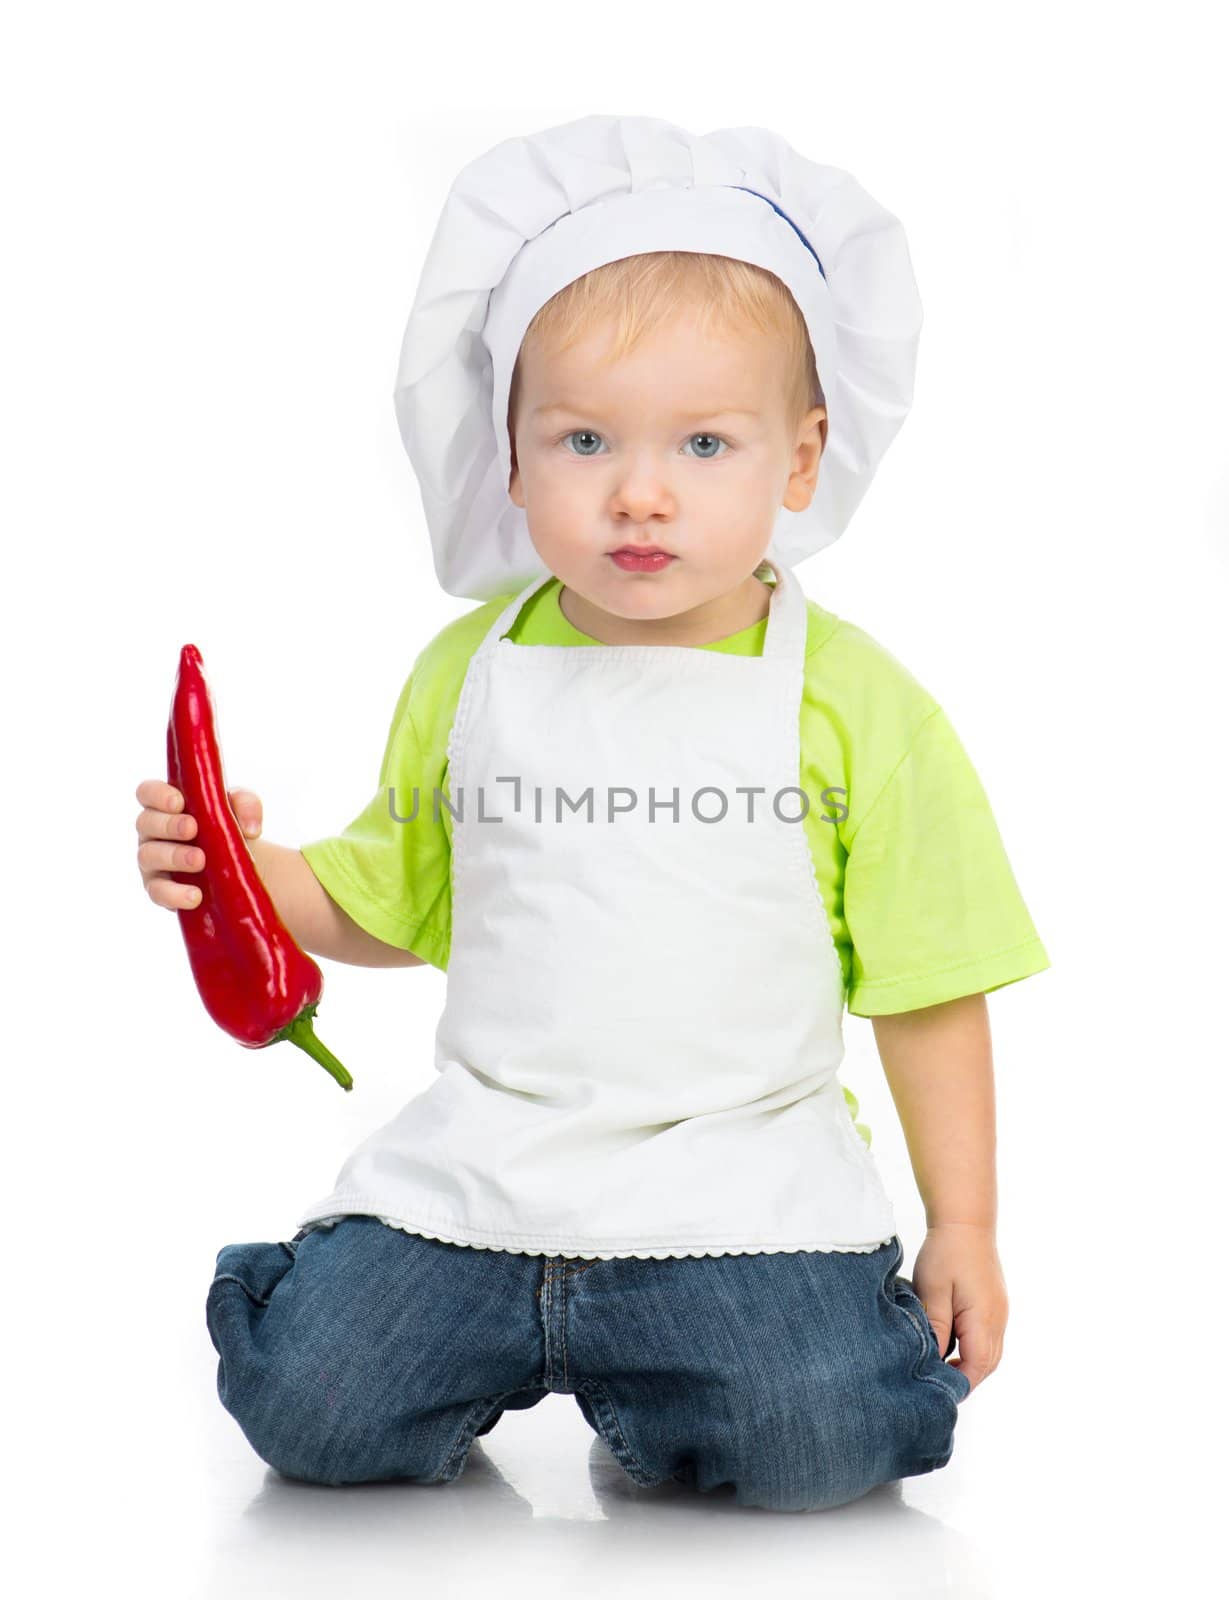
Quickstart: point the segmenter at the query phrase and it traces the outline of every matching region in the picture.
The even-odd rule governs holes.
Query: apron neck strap
[[[763,564],[769,566],[776,576],[772,591],[762,654],[766,658],[804,660],[808,618],[806,597],[791,567],[767,557]]]
[[[491,653],[505,634],[509,632],[528,600],[553,579],[555,575],[547,573],[530,581],[507,605],[499,615],[486,636],[477,654],[484,655]]]

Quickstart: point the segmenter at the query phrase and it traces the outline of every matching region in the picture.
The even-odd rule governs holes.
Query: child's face
[[[600,359],[611,338],[610,328],[597,329],[562,354],[524,346],[508,494],[526,512],[529,535],[540,558],[566,587],[611,616],[638,621],[674,617],[747,585],[770,544],[778,507],[805,510],[814,492],[827,426],[824,407],[811,409],[796,428],[787,416],[785,357],[779,341],[757,332],[704,334],[691,312],[645,336],[637,348],[611,365]],[[611,553],[624,548],[660,547],[672,557],[657,571],[622,569]]]

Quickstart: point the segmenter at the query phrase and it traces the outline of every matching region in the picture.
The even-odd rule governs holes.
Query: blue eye
[[[563,442],[567,443],[570,439],[579,438],[600,439],[600,436],[595,433],[591,430],[577,430],[564,436]],[[586,451],[572,452],[584,456],[588,456],[596,452]]]
[[[690,436],[689,444],[692,440],[703,440],[710,441],[715,444],[724,445],[728,453],[729,446],[726,441],[719,436],[709,433],[700,433]],[[715,455],[703,454],[698,459],[714,459],[719,458]]]

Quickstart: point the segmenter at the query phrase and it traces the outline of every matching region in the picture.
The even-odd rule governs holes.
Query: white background
[[[1224,1436],[1224,606],[1229,509],[1223,51],[1208,7],[903,5],[332,6],[216,3],[26,7],[2,28],[3,355],[7,901],[5,1453],[23,1595],[113,1585],[139,1596],[546,1593],[1026,1596],[1211,1592],[1196,1577],[1219,1538]],[[203,1305],[216,1251],[227,1241],[286,1238],[355,1142],[428,1082],[442,974],[328,967],[319,1031],[357,1078],[350,1096],[291,1047],[250,1054],[213,1027],[196,997],[175,919],[145,898],[135,863],[136,783],[164,771],[165,718],[181,643],[200,645],[218,706],[228,780],[262,794],[267,838],[294,845],[341,829],[371,795],[395,698],[421,644],[471,605],[440,592],[390,398],[401,334],[441,203],[457,169],[498,140],[597,111],[661,116],[699,131],[761,122],[812,159],[846,168],[905,224],[925,312],[915,406],[846,536],[800,569],[808,593],[883,642],[945,706],[980,772],[1053,969],[991,996],[1000,1114],[1000,1248],[1012,1303],[1002,1366],[962,1407],[953,1463],[827,1515],[779,1517],[671,1490],[636,1493],[565,1396],[504,1417],[451,1487],[332,1491],[286,1482],[264,1467],[218,1402]],[[845,1079],[861,1099],[912,1267],[925,1224],[868,1022],[848,1019]]]

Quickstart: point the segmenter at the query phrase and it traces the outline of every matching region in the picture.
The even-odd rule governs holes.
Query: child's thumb
[[[232,808],[245,837],[254,838],[260,835],[262,824],[262,803],[254,792],[243,789],[231,789],[228,793]]]

